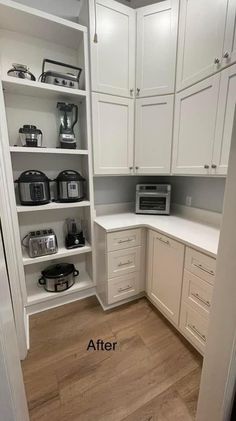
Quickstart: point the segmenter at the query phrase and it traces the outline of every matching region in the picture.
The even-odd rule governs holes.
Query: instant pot
[[[18,183],[19,191],[19,197],[21,205],[41,205],[46,204],[50,202],[50,181],[46,175],[42,172],[37,170],[27,170],[21,174],[19,178],[14,182]]]
[[[71,170],[65,170],[58,174],[56,179],[57,185],[57,190],[58,196],[57,198],[59,202],[74,202],[81,201],[85,198],[84,188],[84,184],[85,180],[77,171]]]

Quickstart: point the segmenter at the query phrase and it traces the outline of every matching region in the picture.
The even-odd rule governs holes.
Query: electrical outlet
[[[186,196],[186,206],[191,206],[192,204],[192,197],[190,196]]]

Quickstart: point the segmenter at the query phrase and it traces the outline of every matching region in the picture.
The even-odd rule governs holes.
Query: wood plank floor
[[[192,421],[195,416],[201,371],[202,359],[199,355],[156,310],[145,298],[106,313],[102,310],[95,297],[87,299],[32,316],[30,322],[31,348],[27,358],[22,364],[31,421],[174,421]],[[86,351],[90,339],[118,342],[116,351]]]

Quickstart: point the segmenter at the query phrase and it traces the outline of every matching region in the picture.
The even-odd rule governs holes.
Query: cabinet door
[[[236,23],[236,0],[229,0],[228,5],[227,18],[225,32],[225,37],[223,53],[223,59],[222,64],[224,65],[233,64],[236,60],[236,29],[235,31]]]
[[[90,3],[90,31],[91,53],[91,69],[92,91],[129,97],[133,95],[135,71],[135,11],[129,7],[123,5],[114,0],[92,0]],[[97,33],[98,42],[94,42],[94,34]]]
[[[174,99],[172,95],[167,96],[163,96],[140,99],[136,100],[136,120],[135,143],[135,167],[138,174],[165,174],[170,173],[171,150],[172,138],[173,116],[173,107]]]
[[[216,135],[213,154],[212,165],[213,169],[211,170],[216,174],[227,174],[228,164],[231,142],[233,125],[235,112],[236,96],[236,65],[231,66],[226,69],[221,73],[221,78],[219,98],[218,113],[216,131]]]
[[[176,56],[177,33],[178,15],[178,0],[166,0],[159,3],[138,9],[137,14],[137,80],[136,85],[140,96],[148,96],[172,93],[174,92],[175,78]]]
[[[227,4],[228,0],[181,0],[180,15],[179,40],[177,78],[177,91],[189,86],[212,74],[220,68],[222,58],[225,26]],[[214,61],[220,60],[218,64]]]
[[[150,298],[163,313],[176,325],[178,325],[179,317],[183,273],[184,253],[184,246],[180,243],[153,231],[149,231],[148,264],[150,267],[148,272],[149,276],[148,281],[148,294]]]
[[[108,95],[92,93],[92,110],[93,132],[94,171],[95,174],[130,174],[133,168],[133,131],[134,109],[134,103],[132,99],[115,97]]]
[[[215,134],[220,75],[217,74],[181,92],[176,95],[175,115],[174,124],[173,157],[172,172],[176,174],[194,174],[198,175],[205,174],[210,174],[211,168],[212,153]]]

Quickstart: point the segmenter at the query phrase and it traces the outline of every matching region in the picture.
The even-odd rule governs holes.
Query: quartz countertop
[[[95,222],[105,230],[109,232],[120,230],[136,228],[142,227],[155,230],[159,232],[198,250],[206,253],[213,257],[217,256],[218,245],[219,241],[220,229],[216,227],[199,222],[184,218],[184,217],[172,215],[167,216],[163,215],[139,215],[129,212],[131,213],[121,213],[109,215],[99,216],[95,218]]]

